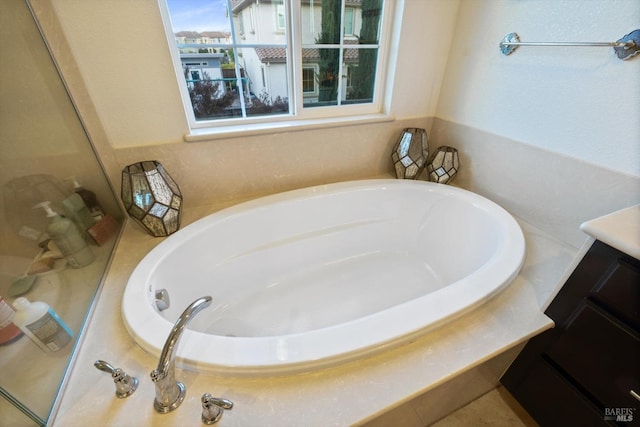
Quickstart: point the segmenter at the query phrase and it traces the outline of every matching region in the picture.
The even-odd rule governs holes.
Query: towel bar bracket
[[[502,40],[499,45],[501,52],[505,55],[509,55],[515,51],[519,46],[562,46],[595,47],[613,47],[615,54],[619,59],[626,60],[640,53],[640,29],[631,32],[618,40],[614,42],[521,42],[518,34],[514,32],[506,35]]]

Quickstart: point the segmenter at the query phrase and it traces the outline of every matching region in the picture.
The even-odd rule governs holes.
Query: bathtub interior
[[[303,333],[353,321],[427,295],[468,276],[483,266],[496,254],[500,247],[501,225],[466,193],[436,191],[426,186],[416,195],[416,188],[393,188],[393,191],[364,189],[319,196],[310,193],[304,200],[286,200],[220,217],[203,227],[200,223],[186,228],[170,258],[158,260],[149,277],[149,303],[153,305],[153,289],[166,288],[171,296],[171,308],[158,314],[172,323],[190,302],[204,295],[211,295],[214,299],[212,306],[198,315],[188,327],[193,330],[226,337],[265,337]]]

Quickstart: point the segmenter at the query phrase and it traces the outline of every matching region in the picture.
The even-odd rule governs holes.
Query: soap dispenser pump
[[[60,251],[65,257],[69,265],[74,268],[80,268],[92,263],[95,258],[93,253],[87,244],[81,233],[72,221],[60,215],[51,209],[49,201],[45,201],[34,206],[34,208],[43,208],[49,220],[49,223],[46,229],[47,233],[54,242]]]

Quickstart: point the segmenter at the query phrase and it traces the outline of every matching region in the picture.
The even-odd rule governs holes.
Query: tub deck
[[[445,383],[551,327],[552,322],[540,309],[577,252],[576,248],[564,244],[540,229],[520,221],[527,240],[527,259],[519,275],[509,287],[478,309],[428,333],[416,341],[369,358],[305,375],[295,375],[272,378],[226,378],[199,375],[178,369],[175,375],[187,385],[187,397],[181,407],[173,413],[162,415],[153,410],[154,389],[147,375],[157,364],[157,360],[136,345],[124,327],[120,313],[121,298],[129,276],[137,264],[159,241],[146,235],[133,224],[128,223],[100,296],[62,398],[52,426],[117,425],[162,426],[196,425],[199,421],[201,407],[200,398],[205,391],[234,401],[234,409],[224,414],[224,426],[269,425],[309,425],[340,426],[364,423],[388,409],[402,404]],[[92,366],[98,357],[139,376],[142,384],[132,397],[122,400],[113,398],[113,384]],[[185,211],[184,222],[188,223],[213,211],[211,207]]]

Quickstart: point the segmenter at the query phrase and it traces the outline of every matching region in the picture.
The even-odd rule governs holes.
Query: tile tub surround
[[[420,415],[419,410],[404,405],[417,405],[419,397],[492,360],[553,325],[540,309],[541,294],[549,292],[544,286],[554,286],[574,257],[576,249],[521,221],[527,241],[527,258],[521,273],[507,289],[477,309],[407,344],[368,358],[312,373],[269,378],[229,378],[199,375],[178,368],[176,377],[187,386],[187,398],[180,408],[169,414],[156,414],[153,408],[154,387],[148,375],[157,365],[157,360],[138,347],[125,330],[120,313],[121,298],[129,276],[143,256],[161,241],[147,235],[133,223],[128,222],[94,311],[52,426],[114,425],[169,426],[198,424],[201,411],[200,397],[206,392],[232,400],[235,408],[225,413],[221,425],[338,425],[361,424],[374,420],[387,411],[403,407]],[[103,359],[141,379],[139,389],[128,399],[115,399],[112,381],[92,366],[95,359]],[[219,207],[200,207],[185,210],[185,224],[216,210]],[[458,403],[458,407],[487,391],[486,386]],[[502,360],[504,369],[511,360]]]
[[[578,248],[583,245],[588,236],[579,229],[582,223],[624,208],[640,203],[640,177],[622,173],[554,152],[450,121],[435,118],[429,134],[431,149],[444,144],[459,149],[461,168],[453,183],[489,198],[499,204],[514,215],[522,218],[531,224],[553,234],[560,239]]]

